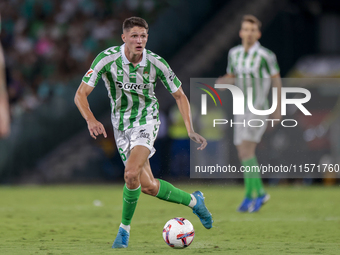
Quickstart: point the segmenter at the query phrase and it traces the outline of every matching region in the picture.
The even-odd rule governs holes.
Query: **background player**
[[[255,109],[269,109],[268,104],[267,97],[270,86],[278,87],[278,105],[276,110],[271,116],[272,119],[281,119],[280,111],[281,99],[281,82],[278,65],[275,54],[271,51],[260,45],[258,41],[261,36],[260,28],[262,23],[253,15],[245,15],[242,20],[239,35],[242,41],[241,45],[234,47],[229,51],[227,71],[227,74],[217,80],[216,83],[228,83],[233,82],[242,89],[246,100],[249,96],[253,96],[253,104]],[[256,147],[265,131],[267,122],[264,121],[265,125],[258,128],[240,125],[234,125],[234,143],[237,149],[239,158],[243,166],[258,166],[257,159],[255,153]],[[270,197],[264,190],[262,181],[259,173],[244,173],[245,193],[245,198],[237,210],[241,212],[257,212],[261,207]],[[247,123],[249,119],[265,119],[269,116],[258,116],[251,113],[246,107],[245,115],[235,115],[235,122],[243,122]],[[247,95],[247,87],[253,87],[253,95]],[[253,198],[253,192],[256,192],[256,199]]]
[[[75,98],[76,105],[87,122],[90,135],[94,138],[101,134],[107,136],[103,125],[95,118],[90,109],[87,98],[97,84],[98,80],[102,77],[108,90],[112,109],[111,119],[113,124],[115,140],[122,159],[125,165],[122,222],[112,248],[127,248],[129,239],[130,224],[141,192],[171,202],[183,204],[192,208],[194,213],[199,217],[203,225],[208,229],[212,227],[212,216],[205,206],[202,192],[197,191],[192,194],[187,193],[175,187],[166,181],[154,178],[150,166],[149,159],[155,152],[153,145],[157,135],[160,123],[158,115],[158,103],[154,93],[157,78],[160,78],[167,89],[175,99],[186,126],[189,137],[194,141],[201,144],[198,150],[203,150],[207,144],[205,139],[193,131],[189,102],[181,87],[181,83],[163,58],[145,49],[148,37],[148,25],[144,19],[132,16],[124,21],[122,38],[124,45],[110,48],[100,53],[93,62],[78,89]]]

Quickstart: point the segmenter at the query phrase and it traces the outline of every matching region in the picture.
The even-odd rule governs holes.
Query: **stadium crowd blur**
[[[133,0],[124,1],[120,0],[64,0],[60,1],[26,0],[12,0],[0,2],[1,16],[1,41],[4,48],[6,63],[7,82],[12,118],[37,107],[43,102],[49,99],[52,93],[59,93],[55,89],[60,89],[71,81],[80,77],[87,70],[95,56],[101,51],[109,46],[121,44],[121,24],[124,19],[131,16],[147,16],[150,23],[156,17],[156,13],[168,5],[167,1],[145,0],[141,1]]]
[[[51,156],[46,155],[59,144],[71,139],[81,128],[85,129],[85,124],[73,102],[74,93],[86,71],[97,54],[108,47],[121,44],[121,26],[124,19],[133,16],[145,17],[151,27],[164,11],[170,7],[178,7],[186,1],[174,0],[65,0],[55,1],[33,0],[0,0],[1,26],[1,42],[5,53],[7,86],[12,120],[11,137],[0,140],[0,183],[2,174],[9,176],[20,173],[26,169],[34,169],[40,161],[52,162],[43,171],[51,170],[52,175],[57,172],[52,169],[65,169],[68,164],[71,172],[72,164],[67,161],[65,154],[76,163],[93,154],[90,148],[87,155],[84,151],[79,152],[80,160],[76,157],[80,147],[72,140],[70,156],[66,147],[65,152]],[[277,54],[284,77],[295,62],[301,57],[317,53],[339,53],[338,35],[334,21],[335,17],[313,15],[301,3],[308,5],[308,1],[299,1],[291,0],[292,4],[278,15],[261,39],[261,44],[270,46]],[[340,118],[330,118],[339,120],[333,126],[332,139],[327,135],[310,139],[304,139],[305,133],[310,134],[313,126],[319,126],[323,123],[321,117],[319,123],[308,123],[302,128],[287,130],[277,129],[267,133],[259,147],[261,160],[265,162],[268,158],[281,162],[282,155],[286,152],[285,159],[290,163],[295,159],[310,163],[316,163],[329,160],[330,153],[334,159],[340,160],[339,138]],[[156,178],[169,173],[176,177],[183,174],[188,175],[188,157],[189,143],[183,123],[178,121],[179,112],[161,108],[160,112],[162,124],[155,146],[158,152],[151,160]],[[193,24],[199,24],[197,17],[202,21],[202,14],[188,15],[187,10],[193,10],[192,5],[198,6],[198,2],[221,3],[221,7],[226,1],[199,1],[191,0],[182,14],[187,20],[178,19],[176,25],[187,28],[178,32],[176,26],[168,33],[171,39],[157,37],[158,42],[170,41],[177,50],[180,44],[175,44],[173,34],[177,34],[181,41],[188,39],[188,30],[192,29],[192,36],[196,33],[194,27],[188,25],[187,21],[193,20]],[[113,142],[98,139],[96,148],[100,147],[105,155],[104,162],[109,176],[116,177],[116,172],[122,174],[123,170],[112,173],[113,169],[118,169],[123,167]],[[313,59],[302,59],[303,64],[298,64],[291,78],[301,78],[301,70],[313,70],[303,77],[308,77],[315,74],[314,70],[325,70],[324,66],[317,65],[327,62]],[[209,140],[210,147],[219,148],[216,142],[226,136],[232,137],[231,129],[214,133],[209,130],[204,130],[204,123],[198,123],[194,121],[195,129],[200,132]],[[324,113],[319,116],[326,116],[336,103],[339,94],[332,91],[328,97],[319,93],[324,100],[313,105],[317,111],[324,106]],[[217,73],[210,73],[209,77],[216,77],[225,71],[227,54],[213,66]],[[237,159],[235,147],[228,145],[224,152],[219,151],[226,161]],[[298,144],[297,148],[303,156],[296,156],[291,148],[291,141]],[[92,165],[87,163],[79,169],[96,169],[97,163]],[[333,12],[333,1],[321,1],[328,2],[328,12]],[[173,8],[170,17],[170,22],[180,9]],[[314,87],[313,96],[318,95],[318,89]],[[155,50],[170,62],[170,58]],[[317,144],[313,148],[306,145],[313,143]],[[167,54],[172,55],[171,50],[167,47]],[[329,66],[336,67],[331,59]],[[168,22],[157,22],[164,25],[168,26]],[[309,68],[311,62],[317,68]],[[332,103],[329,108],[325,101]],[[149,37],[149,47],[153,44]],[[332,112],[340,112],[337,107]],[[112,128],[108,122],[107,130]],[[316,46],[319,39],[320,49]],[[323,29],[314,29],[317,25]],[[120,165],[113,167],[118,161]],[[90,108],[94,110],[95,103]]]
[[[47,103],[52,102],[55,97],[63,97],[72,91],[68,88],[78,86],[82,77],[91,64],[96,55],[103,50],[114,45],[121,45],[121,26],[126,17],[137,16],[145,18],[151,26],[161,11],[171,6],[176,6],[180,1],[158,0],[68,0],[55,1],[33,0],[11,0],[0,2],[1,18],[1,42],[4,49],[6,65],[6,81],[10,106],[10,112],[13,126],[23,125],[20,121],[16,124],[16,120],[30,112],[33,113],[40,108],[46,108]],[[161,113],[165,124],[159,138],[159,144],[155,145],[162,155],[154,159],[157,169],[168,168],[169,161],[164,160],[164,154],[169,152],[161,147],[169,147],[168,128],[167,122],[170,117]],[[188,165],[183,165],[188,176]],[[21,147],[27,149],[27,145],[15,145]],[[54,138],[53,143],[57,144],[58,138]],[[43,133],[42,127],[35,126]],[[10,168],[15,165],[13,159]],[[114,147],[113,156],[117,153]],[[104,151],[106,147],[99,145]],[[168,146],[164,146],[163,139]],[[114,159],[120,162],[119,157]],[[27,158],[22,164],[26,164]],[[112,128],[108,125],[107,130]],[[109,159],[112,155],[108,155]]]

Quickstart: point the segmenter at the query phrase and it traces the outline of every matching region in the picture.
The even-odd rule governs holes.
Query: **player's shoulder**
[[[157,54],[149,50],[146,50],[147,57],[147,61],[148,60],[153,64],[157,66],[163,66],[165,65],[168,69],[169,67],[169,66],[165,59],[160,56]]]
[[[121,46],[113,46],[111,47],[110,47],[104,50],[98,54],[98,57],[104,58],[108,56],[116,55],[118,54],[116,53],[121,54],[120,50]]]
[[[163,58],[157,54],[151,51],[152,50],[147,50],[146,48],[147,57],[158,60],[159,61],[164,60],[164,58]]]
[[[93,68],[98,67],[96,68],[101,68],[106,65],[106,64],[117,60],[121,55],[120,46],[112,46],[114,47],[110,47],[104,50],[98,54],[92,63],[91,67]]]
[[[110,47],[104,50],[97,55],[97,58],[102,59],[110,56],[111,58],[114,57],[119,57],[121,54],[120,50],[121,46],[113,46],[111,47]]]
[[[261,45],[260,46],[258,51],[260,55],[266,58],[275,57],[275,53],[269,49]]]
[[[233,47],[229,50],[229,55],[233,55],[238,53],[239,52],[243,49],[243,46],[242,45],[238,45]]]

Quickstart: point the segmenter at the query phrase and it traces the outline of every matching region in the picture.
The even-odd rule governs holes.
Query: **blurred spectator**
[[[10,105],[13,117],[35,108],[42,102],[49,99],[54,90],[51,86],[67,85],[78,76],[82,76],[91,63],[89,63],[101,49],[122,44],[121,38],[121,21],[130,16],[139,16],[147,18],[149,22],[156,18],[156,13],[168,5],[168,1],[145,0],[141,1],[101,0],[68,0],[54,1],[32,0],[10,0],[0,2],[0,7],[2,15],[2,26],[1,40],[3,44],[6,62],[9,74],[8,80]]]
[[[177,105],[174,105],[170,110],[170,117],[169,136],[171,139],[171,155],[170,170],[170,174],[175,177],[184,177],[184,176],[188,177],[190,174],[190,140],[188,136],[187,130]]]
[[[170,146],[171,142],[168,136],[168,122],[166,114],[161,110],[159,112],[159,118],[161,122],[158,133],[157,138],[154,144],[154,147],[157,151],[150,160],[150,164],[152,168],[153,174],[156,178],[161,178],[165,175],[168,175],[170,156],[169,157]]]

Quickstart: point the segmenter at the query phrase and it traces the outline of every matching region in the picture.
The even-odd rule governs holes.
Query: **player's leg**
[[[246,212],[250,209],[249,208],[253,202],[253,192],[255,188],[254,175],[250,172],[244,172],[245,195],[245,197],[238,209],[238,211],[242,212]],[[236,147],[238,152],[238,156],[242,165],[245,167],[251,167],[251,165],[249,165],[248,159],[253,158],[255,154],[256,144],[257,143],[246,141],[242,141],[241,144],[237,145]]]
[[[197,191],[192,194],[190,194],[182,190],[175,187],[170,183],[160,179],[155,179],[152,173],[150,165],[148,159],[142,171],[141,176],[141,180],[142,192],[146,194],[154,196],[162,200],[175,203],[182,204],[188,206],[193,209],[193,211],[200,219],[203,225],[209,230],[212,226],[212,218],[211,214],[205,206],[204,201],[203,192]]]
[[[194,205],[195,198],[192,199],[192,197],[190,194],[175,187],[170,183],[160,179],[155,179],[152,173],[150,165],[148,159],[142,171],[141,176],[141,180],[142,192],[149,195],[155,196],[160,199],[188,206],[192,203],[191,207],[195,206]]]
[[[131,151],[129,157],[126,162],[124,175],[125,183],[123,191],[123,204],[122,219],[120,227],[116,238],[113,244],[112,248],[126,248],[128,245],[131,221],[141,192],[140,177],[143,167],[150,153],[149,149],[140,145],[136,145]]]
[[[248,205],[248,212],[253,212],[258,211],[263,204],[269,199],[269,195],[267,195],[264,189],[262,181],[260,172],[255,171],[253,172],[245,172],[244,175],[246,187],[246,197],[244,201],[240,206],[239,211],[245,211]],[[237,145],[238,155],[243,166],[253,170],[259,169],[259,165],[255,153],[257,143],[252,141],[243,141],[238,147]],[[249,195],[252,202],[252,194],[255,190],[257,197],[253,203],[246,203],[251,200],[249,200]]]
[[[244,142],[246,137],[248,136],[249,131],[246,126],[240,125],[234,125],[234,143],[237,149],[239,159],[242,165],[245,166],[243,161],[248,158],[255,154],[256,143],[251,143],[249,147],[247,142]],[[253,196],[253,192],[254,184],[253,179],[250,173],[244,172],[245,197],[239,206],[237,210],[240,212],[248,212],[249,208],[254,201]],[[234,119],[236,123],[241,123],[246,122],[248,116],[240,116],[236,115]]]
[[[124,175],[125,183],[123,195],[123,208],[122,223],[126,225],[130,224],[134,211],[136,207],[139,196],[141,192],[140,177],[143,167],[147,159],[150,152],[146,147],[139,145],[134,147],[131,151],[130,155],[125,166],[125,170]]]

